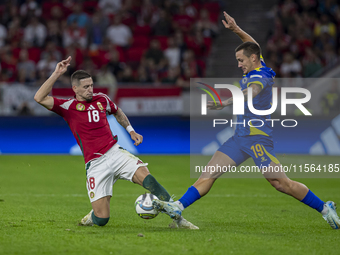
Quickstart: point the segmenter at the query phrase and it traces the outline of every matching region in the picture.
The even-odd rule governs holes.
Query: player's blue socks
[[[301,202],[309,206],[314,209],[315,209],[319,212],[321,212],[323,210],[324,206],[325,203],[319,198],[310,190],[309,190],[307,194]]]
[[[196,201],[197,200],[201,198],[201,196],[198,191],[194,186],[191,186],[187,191],[179,200],[182,204],[185,209],[187,207]]]

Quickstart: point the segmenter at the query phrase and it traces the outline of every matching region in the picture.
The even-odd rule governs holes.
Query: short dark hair
[[[90,78],[91,78],[91,75],[85,71],[83,70],[78,70],[74,72],[71,76],[71,82],[73,86],[74,82],[77,82],[77,86],[79,85],[79,81],[83,79]]]
[[[237,52],[244,49],[243,54],[249,58],[252,54],[255,54],[258,58],[260,61],[261,53],[261,49],[259,45],[253,42],[244,42],[235,49],[235,52]]]

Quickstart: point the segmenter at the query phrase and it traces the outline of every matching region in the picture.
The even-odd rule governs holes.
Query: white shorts
[[[100,157],[91,161],[86,164],[87,174],[87,181],[86,185],[91,203],[103,197],[108,196],[112,196],[112,189],[115,182],[119,179],[127,180],[132,182],[132,178],[139,167],[148,165],[148,163],[143,163],[140,159],[124,149],[117,144],[116,144],[111,148],[104,154]]]

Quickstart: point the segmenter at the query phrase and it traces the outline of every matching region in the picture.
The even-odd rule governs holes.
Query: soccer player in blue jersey
[[[264,176],[275,189],[293,197],[305,204],[321,213],[323,217],[333,229],[339,229],[340,225],[340,221],[335,209],[335,203],[331,201],[325,203],[303,184],[289,179],[284,172],[274,152],[271,123],[264,119],[270,119],[270,116],[261,116],[251,113],[246,102],[245,102],[245,114],[238,116],[237,122],[242,123],[254,119],[261,119],[265,124],[261,127],[257,127],[237,125],[234,136],[229,139],[217,150],[208,164],[208,166],[228,166],[226,167],[238,166],[251,156],[256,164],[260,168],[264,167],[282,170],[276,173],[270,172],[263,172]],[[235,34],[244,42],[235,49],[238,67],[242,69],[244,76],[240,83],[246,101],[248,97],[249,88],[252,88],[253,105],[255,109],[262,110],[271,109],[272,91],[272,87],[274,83],[275,72],[265,64],[261,55],[261,49],[257,42],[237,25],[234,19],[224,12],[225,21],[222,21],[224,26]],[[154,207],[175,219],[180,217],[183,210],[208,193],[210,189],[216,180],[223,173],[216,173],[204,172],[199,178],[178,201],[172,202],[166,202],[158,200],[153,201]],[[217,105],[212,102],[208,103],[208,109],[216,110],[220,110],[225,107],[233,104],[233,99],[230,98]]]

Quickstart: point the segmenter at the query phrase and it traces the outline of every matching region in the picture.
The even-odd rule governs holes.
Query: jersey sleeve
[[[267,78],[265,74],[264,73],[260,71],[257,71],[250,74],[247,84],[247,88],[248,87],[252,84],[256,84],[260,85],[262,89],[266,88],[270,82],[269,83],[270,78]]]
[[[61,116],[64,116],[64,109],[67,109],[64,107],[67,107],[68,109],[69,105],[74,101],[72,100],[60,99],[53,97],[54,103],[52,109],[49,111],[52,111],[56,113]]]
[[[106,94],[100,93],[98,94],[103,97],[104,99],[105,97],[106,103],[106,112],[109,114],[113,114],[117,112],[118,110],[118,109],[117,105],[113,102],[112,101]]]

